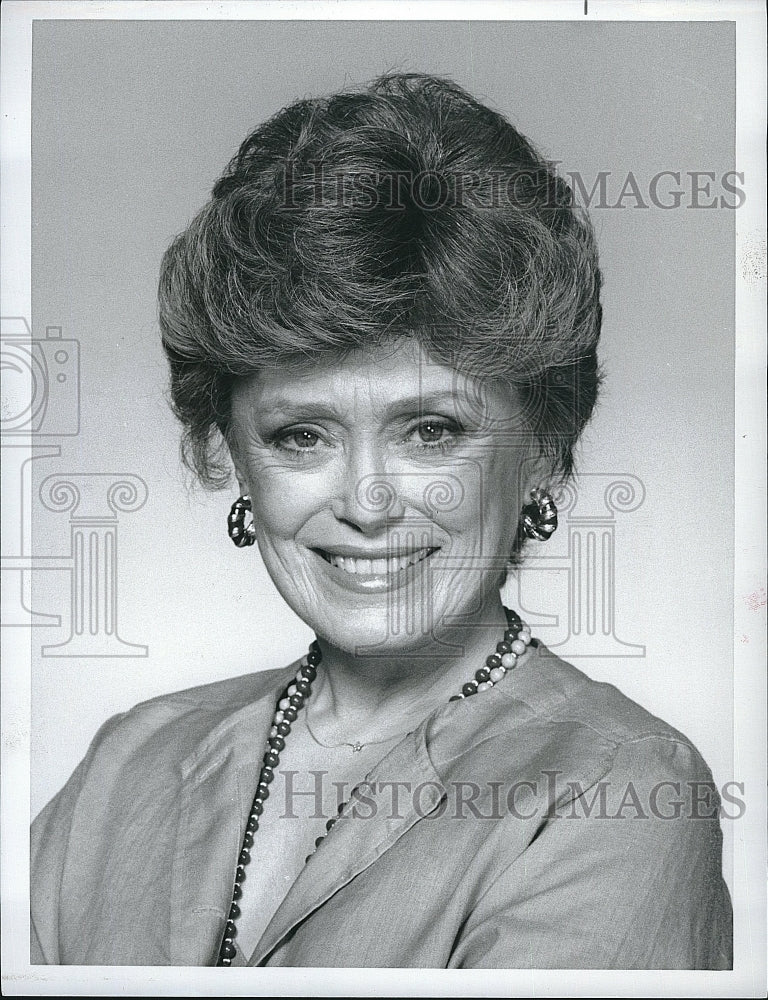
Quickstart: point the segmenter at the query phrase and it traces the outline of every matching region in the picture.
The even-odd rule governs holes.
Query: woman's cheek
[[[299,529],[318,507],[321,501],[321,492],[306,475],[292,470],[273,469],[263,469],[254,477],[256,484],[252,497],[254,518],[260,528],[268,535],[284,538],[293,538]]]
[[[502,511],[506,512],[507,502],[498,463],[480,460],[463,463],[454,467],[453,474],[457,480],[457,493],[462,497],[455,508],[443,516],[442,521],[466,553],[476,556],[489,556],[494,554],[496,548],[495,541]]]

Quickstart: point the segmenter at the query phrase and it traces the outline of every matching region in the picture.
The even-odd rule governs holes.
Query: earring
[[[522,507],[522,522],[524,533],[530,538],[542,541],[547,541],[557,528],[558,522],[557,508],[551,494],[546,491],[535,489],[530,493],[531,502]]]
[[[227,519],[228,533],[234,544],[239,548],[254,544],[256,537],[255,527],[252,520],[245,526],[245,513],[252,510],[250,496],[242,495],[233,503]]]

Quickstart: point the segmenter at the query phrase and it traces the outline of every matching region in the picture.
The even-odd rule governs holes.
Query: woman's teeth
[[[401,570],[422,560],[437,550],[433,548],[423,548],[398,557],[370,559],[336,556],[323,552],[323,557],[330,563],[347,573],[355,575],[380,576],[397,573]]]

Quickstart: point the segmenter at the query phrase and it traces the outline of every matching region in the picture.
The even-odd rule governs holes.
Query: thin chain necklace
[[[238,919],[241,912],[238,901],[242,898],[247,866],[250,862],[254,840],[280,757],[292,725],[309,698],[322,656],[318,642],[314,639],[293,680],[288,684],[278,700],[256,789],[245,831],[235,873],[231,904],[216,964],[221,967],[230,966],[237,952],[235,941]],[[450,697],[449,701],[463,699],[490,689],[504,677],[507,671],[513,669],[531,641],[531,632],[515,611],[505,608],[507,624],[503,640],[498,643],[495,652],[487,657],[484,665],[476,670],[474,678],[463,685],[460,693]],[[338,814],[327,821],[325,833],[315,840],[314,847],[304,862],[307,863],[347,806],[344,802],[339,808]],[[363,748],[363,744],[343,744],[352,747],[353,752]]]
[[[308,708],[304,716],[304,723],[309,734],[313,741],[319,746],[325,749],[340,749],[344,747],[350,748],[353,753],[359,753],[367,747],[372,746],[383,745],[396,739],[400,739],[405,733],[398,734],[379,740],[368,740],[364,743],[358,740],[353,742],[343,741],[333,744],[329,744],[319,739],[310,725]]]

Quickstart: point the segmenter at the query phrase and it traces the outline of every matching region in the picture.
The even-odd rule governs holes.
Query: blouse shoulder
[[[645,777],[654,782],[667,781],[712,782],[711,771],[697,748],[689,737],[627,696],[612,684],[585,678],[572,699],[560,705],[551,715],[552,722],[573,720],[590,729],[613,746],[612,772],[624,771],[638,779]]]
[[[292,672],[292,666],[250,673],[153,697],[107,719],[92,738],[86,754],[63,790],[73,791],[75,787],[99,785],[104,791],[111,783],[118,787],[128,772],[152,774],[156,784],[168,779],[177,779],[185,759],[204,743],[209,736],[227,726],[229,720],[235,720],[277,689],[282,677]]]
[[[539,968],[724,969],[731,968],[731,903],[721,870],[720,798],[708,766],[691,740],[610,685],[594,681],[561,659],[544,657],[539,674],[531,672],[508,697],[491,739],[477,744],[485,770],[502,758],[508,779],[494,841],[497,861],[452,957],[451,967],[521,967],[533,953]]]
[[[542,686],[546,693],[541,695],[536,715],[549,726],[575,727],[585,733],[594,733],[594,739],[611,748],[616,766],[631,759],[636,768],[649,767],[656,774],[668,767],[670,777],[712,778],[709,769],[698,750],[689,737],[630,698],[612,684],[593,680],[575,667],[546,650],[549,665],[542,670]]]
[[[597,780],[609,773],[655,782],[667,780],[711,781],[711,772],[696,747],[687,736],[641,706],[611,684],[593,680],[540,644],[536,659],[510,677],[495,691],[445,707],[429,730],[430,755],[438,768],[455,770],[460,760],[473,767],[480,757],[500,777],[516,777],[524,762],[562,771],[568,778],[581,783]]]
[[[288,667],[250,673],[161,695],[139,703],[115,719],[110,731],[128,754],[131,747],[146,749],[154,741],[160,746],[164,755],[171,753],[177,760],[182,759],[210,735],[252,709],[278,689],[282,678],[288,678],[295,669],[294,664]]]

